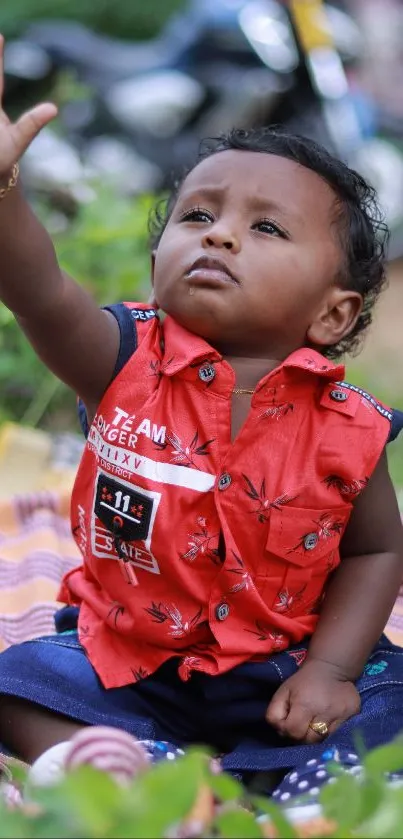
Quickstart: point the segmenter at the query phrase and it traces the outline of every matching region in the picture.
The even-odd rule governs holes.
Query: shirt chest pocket
[[[259,566],[258,581],[259,588],[263,588],[263,595],[268,606],[278,612],[296,614],[313,609],[322,593],[326,579],[339,562],[339,546],[352,508],[350,504],[326,511],[292,507],[273,508],[271,512],[265,553]]]

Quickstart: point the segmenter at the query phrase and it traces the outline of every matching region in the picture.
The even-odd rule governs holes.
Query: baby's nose
[[[240,242],[238,236],[226,226],[217,224],[208,228],[203,235],[202,240],[203,247],[207,248],[211,247],[224,248],[236,252],[240,250]]]

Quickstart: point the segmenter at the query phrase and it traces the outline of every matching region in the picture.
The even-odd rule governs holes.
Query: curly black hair
[[[180,188],[190,170],[205,158],[225,150],[240,150],[277,155],[291,160],[313,171],[325,180],[335,192],[335,219],[342,248],[345,255],[337,280],[344,286],[361,294],[363,301],[363,309],[353,330],[336,344],[322,348],[323,355],[335,360],[345,353],[356,354],[360,349],[364,332],[372,322],[372,310],[379,295],[386,285],[385,266],[389,231],[378,203],[375,190],[360,174],[332,155],[323,147],[308,138],[289,133],[279,126],[247,130],[234,129],[218,137],[202,141],[196,163],[178,178],[168,196],[157,204],[151,212],[149,220],[150,246],[156,249],[175,204]]]

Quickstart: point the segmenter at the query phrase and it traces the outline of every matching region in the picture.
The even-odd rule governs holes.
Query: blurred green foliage
[[[14,36],[22,32],[27,23],[42,18],[63,18],[83,23],[98,31],[103,32],[111,36],[119,36],[125,38],[146,38],[156,33],[173,12],[184,6],[184,0],[148,0],[146,4],[138,0],[95,0],[35,0],[3,0],[0,4],[0,29],[6,37]]]
[[[403,786],[390,786],[384,773],[400,771],[403,766],[403,742],[401,738],[363,756],[363,771],[360,777],[349,774],[337,764],[330,768],[336,782],[322,788],[320,798],[324,817],[314,833],[312,824],[302,824],[299,831],[289,820],[284,812],[268,798],[251,794],[237,781],[224,773],[216,775],[210,771],[208,756],[191,750],[181,760],[160,762],[135,779],[128,788],[120,788],[107,776],[85,766],[70,774],[56,787],[39,789],[30,787],[25,809],[10,811],[0,800],[0,837],[32,839],[90,837],[101,839],[121,838],[142,839],[165,837],[214,837],[220,839],[279,837],[294,839],[299,836],[343,837],[347,839],[392,839],[403,836]],[[301,794],[300,803],[310,803]],[[198,813],[193,809],[198,802]]]

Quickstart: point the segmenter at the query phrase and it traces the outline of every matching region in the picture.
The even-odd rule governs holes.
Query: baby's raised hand
[[[360,697],[354,683],[344,678],[332,665],[316,660],[306,661],[302,668],[282,684],[273,697],[268,707],[266,717],[267,721],[283,735],[306,743],[317,744],[322,738],[310,727],[310,723],[323,722],[328,726],[328,734],[333,733],[342,723],[360,711]]]
[[[26,112],[14,124],[9,120],[2,107],[2,102],[4,83],[3,57],[4,53],[4,39],[0,34],[0,180],[8,175],[14,164],[18,161],[32,141],[42,128],[56,116],[57,112],[56,105],[49,103],[43,103]]]

